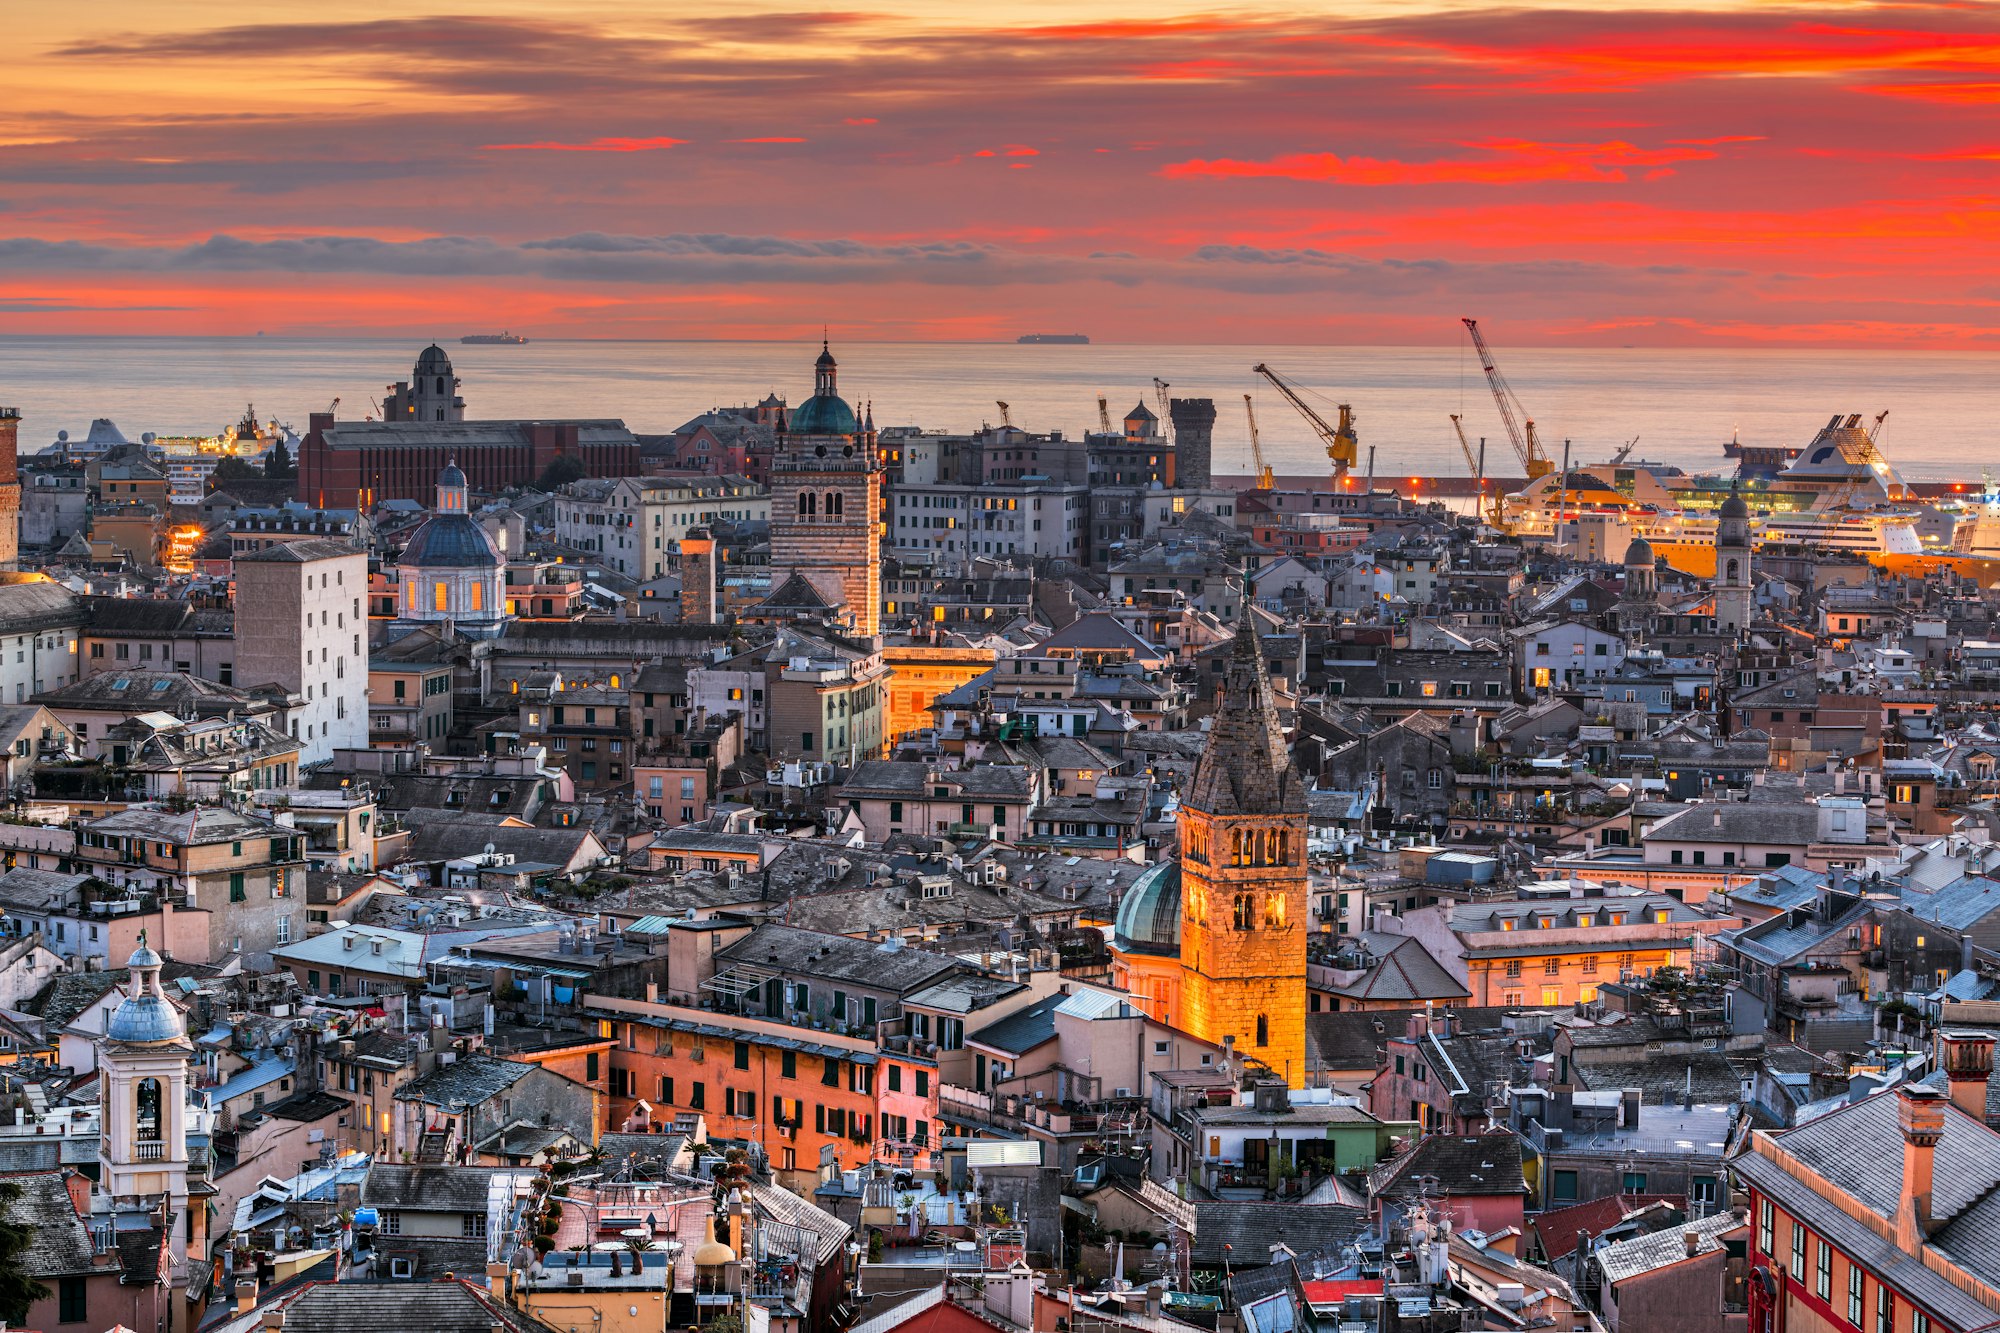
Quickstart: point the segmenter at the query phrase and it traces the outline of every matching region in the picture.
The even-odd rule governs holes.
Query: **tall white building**
[[[235,676],[241,687],[279,684],[302,701],[291,712],[292,736],[301,743],[301,765],[330,759],[335,748],[359,748],[367,746],[367,556],[344,542],[316,538],[282,543],[235,557]]]

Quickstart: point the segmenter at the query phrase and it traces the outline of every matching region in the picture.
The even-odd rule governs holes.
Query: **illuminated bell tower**
[[[1283,743],[1266,665],[1259,648],[1247,590],[1206,745],[1178,814],[1182,869],[1180,1026],[1216,1045],[1233,1036],[1237,1052],[1263,1062],[1291,1086],[1303,1086],[1305,1070],[1307,867],[1307,807],[1304,783]]]

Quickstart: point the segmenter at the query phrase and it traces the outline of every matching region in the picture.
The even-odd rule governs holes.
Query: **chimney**
[[[1943,1064],[1948,1076],[1951,1101],[1960,1111],[1982,1123],[1986,1122],[1987,1088],[1993,1069],[1994,1036],[1987,1032],[1946,1030],[1939,1034]]]
[[[1900,1120],[1904,1140],[1902,1200],[1896,1220],[1896,1244],[1906,1253],[1917,1255],[1937,1225],[1931,1214],[1935,1147],[1943,1135],[1947,1095],[1927,1086],[1906,1084],[1898,1089]]]
[[[1683,1234],[1685,1253],[1687,1257],[1692,1258],[1697,1255],[1700,1243],[1700,1233],[1693,1229],[1687,1229]]]
[[[258,1284],[254,1278],[244,1278],[238,1280],[235,1285],[236,1313],[239,1317],[250,1314],[255,1309],[258,1292]]]
[[[262,1330],[282,1330],[285,1324],[286,1318],[285,1310],[280,1307],[266,1310],[263,1314],[261,1324]]]
[[[1621,1093],[1621,1126],[1627,1129],[1635,1129],[1639,1126],[1642,1095],[1642,1090],[1637,1088],[1624,1088]]]

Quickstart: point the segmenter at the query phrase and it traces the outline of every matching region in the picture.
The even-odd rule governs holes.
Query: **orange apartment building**
[[[608,1114],[611,1125],[625,1125],[644,1102],[652,1122],[670,1121],[674,1112],[700,1112],[706,1119],[712,1137],[747,1139],[761,1144],[780,1183],[796,1191],[809,1191],[816,1182],[822,1148],[830,1144],[842,1169],[863,1167],[873,1160],[877,1130],[876,1041],[763,1019],[659,1002],[592,995],[589,1012],[598,1020],[600,1036],[610,1040]]]

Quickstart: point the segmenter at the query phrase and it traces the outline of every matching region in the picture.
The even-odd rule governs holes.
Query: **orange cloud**
[[[806,138],[798,137],[776,136],[766,136],[732,139],[724,142],[735,144],[802,144],[808,142]]]
[[[687,140],[668,137],[636,138],[624,137],[604,137],[581,143],[569,143],[550,141],[481,145],[481,151],[556,151],[579,152],[618,152],[623,153],[659,150],[687,144]]]
[[[1330,153],[1292,154],[1265,161],[1225,159],[1187,161],[1166,166],[1160,174],[1175,179],[1206,177],[1229,178],[1276,178],[1359,186],[1398,186],[1451,184],[1503,185],[1553,181],[1620,182],[1628,180],[1626,168],[1653,168],[1681,162],[1714,159],[1715,152],[1689,147],[1646,149],[1621,141],[1593,144],[1560,144],[1513,140],[1466,145],[1497,156],[1489,159],[1446,159],[1418,162],[1340,156]]]

